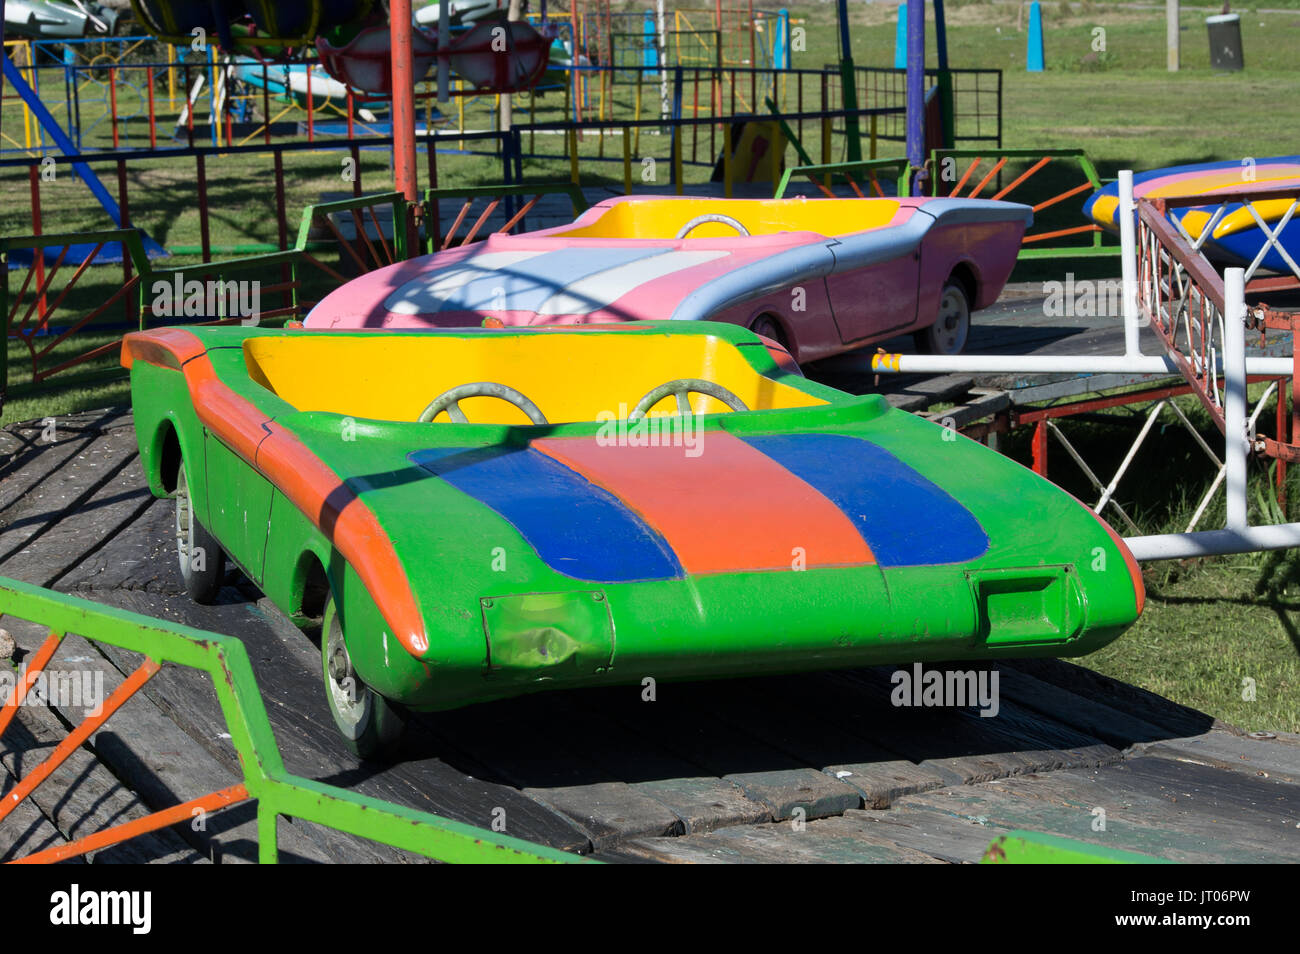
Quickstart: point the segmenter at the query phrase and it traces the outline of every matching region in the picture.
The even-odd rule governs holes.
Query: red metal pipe
[[[314,142],[314,105],[312,93],[312,65],[310,61],[306,61],[306,98],[307,120],[307,136],[308,142]]]
[[[40,174],[37,164],[33,163],[29,167],[31,203],[32,234],[38,236],[42,234],[42,220],[40,194]],[[44,249],[39,248],[34,250],[33,260],[35,277],[38,288],[42,288],[37,303],[41,314],[45,314],[46,306],[46,301],[43,288],[44,274]]]
[[[417,202],[418,186],[414,134],[415,117],[414,106],[414,82],[412,62],[412,23],[411,0],[390,0],[391,69],[392,73],[392,112],[394,147],[394,189],[402,194],[408,202]]]
[[[52,631],[35,653],[12,689],[0,712],[0,736],[2,736],[24,701],[32,686],[59,647],[64,636],[60,633]]]
[[[1033,471],[1043,477],[1047,477],[1047,426],[1045,421],[1039,421],[1035,426],[1032,441],[1032,467]]]
[[[110,67],[109,74],[109,83],[110,99],[112,134],[113,145],[115,150],[119,148],[119,137],[116,88],[116,67]]]

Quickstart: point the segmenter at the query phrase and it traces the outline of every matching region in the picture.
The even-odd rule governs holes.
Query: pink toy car
[[[801,364],[911,332],[922,351],[956,355],[966,346],[971,312],[995,302],[1011,272],[1032,212],[1027,206],[999,201],[935,198],[730,200],[706,198],[620,197],[599,202],[569,225],[516,235],[496,233],[483,242],[412,259],[367,274],[329,293],[305,318],[306,328],[412,328],[469,326],[493,317],[508,326],[655,320],[718,320],[743,325],[785,346]]]

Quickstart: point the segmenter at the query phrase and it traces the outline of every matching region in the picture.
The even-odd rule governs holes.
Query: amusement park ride
[[[1245,325],[1297,332],[1300,320],[1246,296],[1300,283],[1292,221],[1300,202],[1295,156],[1260,163],[1258,188],[1225,190],[1212,169],[1173,169],[1098,189],[1088,214],[1120,234],[1125,354],[1100,356],[963,355],[973,311],[992,304],[1004,287],[1038,208],[1003,200],[1029,173],[981,199],[1001,164],[976,184],[973,164],[948,195],[938,195],[934,150],[953,147],[953,106],[940,0],[934,0],[940,63],[927,100],[923,0],[908,0],[905,138],[897,195],[883,194],[875,158],[865,160],[845,1],[839,3],[843,108],[842,119],[847,163],[797,166],[827,197],[731,199],[730,127],[723,150],[727,195],[607,198],[563,225],[506,234],[534,207],[536,196],[483,242],[472,242],[491,209],[453,246],[470,204],[442,236],[435,198],[420,194],[416,83],[434,75],[438,103],[470,90],[508,97],[535,88],[557,52],[575,69],[614,61],[616,34],[652,36],[640,67],[667,73],[665,27],[616,31],[606,0],[600,42],[584,42],[575,2],[566,45],[543,0],[534,26],[521,3],[340,0],[132,0],[136,16],[159,39],[182,46],[204,36],[249,77],[283,64],[282,89],[311,97],[316,69],[345,90],[350,105],[390,109],[393,186],[387,228],[361,195],[334,205],[327,226],[360,268],[299,316],[296,277],[284,327],[152,327],[98,347],[129,371],[135,444],[147,491],[170,502],[171,567],[199,607],[219,600],[229,559],[291,624],[320,639],[313,674],[347,750],[379,764],[393,757],[409,716],[560,690],[641,684],[646,673],[674,681],[839,670],[866,665],[1078,656],[1106,646],[1140,618],[1146,595],[1138,560],[1300,545],[1300,523],[1252,528],[1246,518],[1246,453],[1300,461],[1299,434],[1258,437],[1246,399],[1248,376],[1281,380],[1293,373],[1292,358],[1245,356]],[[1094,508],[948,425],[808,380],[800,365],[851,352],[874,374],[963,370],[1181,375],[1223,432],[1228,524],[1222,531],[1121,538],[1101,516],[1115,483]],[[487,845],[553,860],[545,849],[358,797],[284,772],[241,643],[117,614],[100,627],[107,645],[147,654],[110,714],[168,660],[213,674],[245,781],[213,793],[201,808],[259,799],[258,829],[275,853],[275,818],[284,813],[405,846],[397,827],[415,821],[467,859]],[[35,668],[50,662],[73,611],[33,587],[0,585],[0,607],[52,619]],[[150,268],[122,210],[88,169],[82,178],[119,214],[77,266],[79,276],[106,242],[119,242],[126,267]],[[36,252],[10,318],[31,286],[45,328],[45,294],[65,258]],[[308,216],[296,247],[234,264],[280,272],[310,260]],[[52,131],[59,127],[6,56],[5,76]],[[901,333],[914,334],[920,355],[864,351]],[[1,820],[49,773],[39,769],[0,805]],[[1150,324],[1169,354],[1142,355],[1138,331]],[[36,362],[31,305],[15,330]],[[828,176],[848,171],[855,198],[834,196]],[[16,688],[0,716],[2,732],[28,688]],[[1046,410],[1034,441],[1035,461],[1046,452]],[[337,227],[346,212],[357,227],[350,245]],[[313,64],[288,63],[302,49],[316,52]],[[1207,262],[1242,264],[1221,276]]]

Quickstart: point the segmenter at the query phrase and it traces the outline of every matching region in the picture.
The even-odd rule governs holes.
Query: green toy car
[[[297,624],[321,627],[322,676],[337,725],[352,750],[369,757],[392,747],[407,711],[445,709],[547,689],[919,662],[1089,653],[1117,637],[1140,614],[1145,591],[1133,556],[1104,522],[1062,490],[973,441],[889,406],[878,395],[852,396],[805,380],[781,349],[732,324],[666,322],[574,327],[357,332],[201,327],[132,333],[124,344],[142,462],[153,494],[176,498],[178,556],[192,597],[212,599],[227,555]]]

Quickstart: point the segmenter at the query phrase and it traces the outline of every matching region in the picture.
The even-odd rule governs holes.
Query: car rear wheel
[[[759,335],[774,341],[788,351],[789,345],[786,335],[778,321],[770,315],[764,314],[755,319],[750,326],[750,330]]]
[[[207,604],[214,602],[219,592],[224,574],[225,555],[217,541],[195,516],[192,499],[189,492],[183,460],[177,478],[177,486],[173,495],[175,506],[175,532],[180,569],[187,593],[196,603]]]
[[[405,711],[365,684],[355,672],[345,643],[342,623],[332,596],[328,601],[323,616],[321,637],[322,659],[326,696],[333,719],[346,747],[361,759],[387,759],[395,755],[405,724]]]
[[[959,282],[951,280],[944,286],[935,323],[915,333],[915,339],[918,350],[924,353],[943,355],[956,355],[962,353],[966,345],[970,328],[970,303],[964,288]]]

